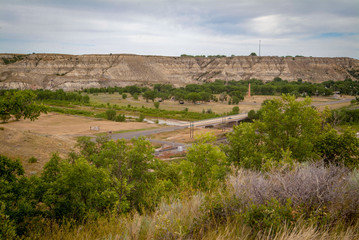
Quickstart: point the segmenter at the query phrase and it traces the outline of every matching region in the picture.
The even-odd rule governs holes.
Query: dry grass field
[[[180,111],[186,108],[190,111],[195,112],[200,112],[210,109],[214,112],[220,114],[227,112],[230,112],[235,105],[229,105],[225,102],[206,102],[195,104],[191,102],[185,101],[184,104],[179,104],[178,101],[167,100],[160,103],[160,109],[171,110],[178,110]],[[102,93],[96,94],[98,95],[92,94],[90,96],[91,102],[99,104],[116,104],[120,106],[126,106],[129,104],[136,107],[145,107],[154,108],[154,105],[152,101],[145,102],[147,101],[141,97],[137,100],[135,100],[131,97],[124,99],[117,93],[112,94]],[[244,100],[237,105],[240,109],[240,113],[245,113],[251,110],[259,110],[263,101],[269,99],[278,98],[281,96],[267,96],[257,95],[259,96],[245,97]],[[331,97],[313,97],[312,100],[313,104],[329,102],[338,101],[338,99]],[[330,108],[337,108],[349,105],[351,103],[339,103],[330,105]],[[344,96],[343,98],[353,98]],[[304,98],[298,98],[298,100],[302,100]]]
[[[27,174],[38,172],[49,159],[53,153],[57,152],[62,156],[66,156],[76,143],[76,137],[85,135],[90,136],[94,136],[99,133],[123,131],[151,128],[158,125],[140,122],[116,122],[104,120],[99,120],[91,118],[50,113],[51,114],[41,115],[38,120],[32,122],[29,120],[11,121],[8,123],[0,125],[4,129],[0,131],[0,153],[12,158],[19,158],[23,164]],[[29,163],[28,159],[33,156],[39,160],[35,163]],[[90,130],[91,125],[99,127],[99,131]]]

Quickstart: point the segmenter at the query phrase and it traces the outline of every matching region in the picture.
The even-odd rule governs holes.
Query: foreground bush
[[[359,171],[351,171],[347,168],[333,165],[326,167],[322,164],[314,163],[310,164],[295,166],[294,169],[282,171],[274,170],[264,173],[241,169],[234,174],[227,178],[225,185],[204,193],[197,192],[190,195],[182,194],[182,198],[175,198],[170,201],[162,201],[153,212],[148,212],[141,214],[135,211],[123,215],[117,216],[110,214],[88,222],[79,226],[67,224],[59,225],[51,222],[39,232],[31,232],[29,239],[359,239]]]
[[[359,213],[359,176],[358,171],[351,171],[346,167],[331,165],[325,168],[324,163],[314,163],[310,164],[297,166],[292,170],[287,170],[283,172],[275,170],[266,173],[240,169],[236,174],[229,177],[226,185],[228,190],[227,197],[222,199],[222,204],[224,214],[228,217],[237,217],[241,218],[251,226],[255,226],[259,230],[275,230],[280,228],[284,224],[292,224],[296,221],[303,219],[311,224],[315,224],[319,226],[332,226],[337,223],[341,223],[345,225],[351,225],[358,221]]]

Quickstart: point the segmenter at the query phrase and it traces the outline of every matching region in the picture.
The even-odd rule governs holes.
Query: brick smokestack
[[[251,96],[251,88],[249,87],[251,87],[249,82],[248,87],[248,95],[249,99]]]

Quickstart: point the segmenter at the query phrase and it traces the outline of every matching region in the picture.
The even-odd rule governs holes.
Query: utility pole
[[[257,55],[261,56],[260,52],[261,50],[261,40],[259,40],[259,54]]]
[[[190,122],[190,138],[192,138],[193,140],[194,136],[194,123],[192,122]]]
[[[249,82],[248,87],[248,98],[252,97],[251,96],[251,86]]]

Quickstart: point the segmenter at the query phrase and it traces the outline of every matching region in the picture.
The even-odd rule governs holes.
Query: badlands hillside
[[[0,54],[0,88],[10,88],[33,89],[41,88],[48,89],[76,90],[93,87],[122,86],[138,84],[143,85],[158,83],[170,83],[176,86],[182,86],[186,84],[212,81],[216,79],[229,80],[241,80],[254,78],[266,81],[280,76],[283,80],[295,81],[300,79],[304,81],[319,82],[330,80],[343,80],[349,77],[354,80],[359,80],[359,60],[350,58],[287,57],[269,57],[246,56],[224,57],[173,57],[130,55],[125,54],[91,55],[36,54],[23,55],[15,54]]]

